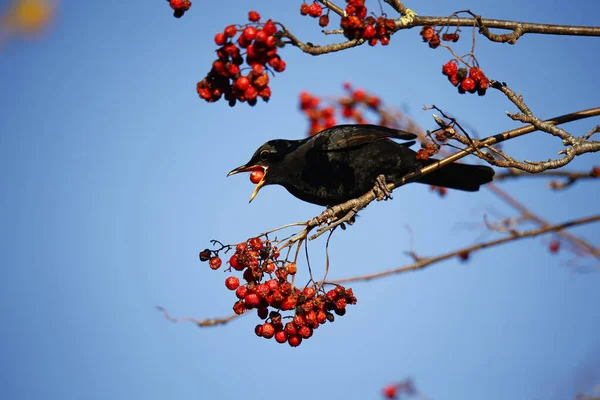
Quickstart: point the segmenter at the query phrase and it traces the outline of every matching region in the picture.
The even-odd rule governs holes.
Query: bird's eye
[[[270,153],[269,150],[262,150],[259,155],[260,159],[263,161],[267,161],[269,158]]]

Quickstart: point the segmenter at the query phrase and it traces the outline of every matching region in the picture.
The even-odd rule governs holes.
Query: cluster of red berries
[[[367,17],[367,10],[364,4],[364,0],[347,0],[346,12],[346,16],[341,19],[341,26],[345,37],[351,40],[361,38],[367,40],[370,46],[374,46],[379,42],[383,45],[389,45],[391,34],[395,31],[396,27],[395,21],[381,16],[377,18],[370,16]]]
[[[447,189],[444,187],[430,185],[430,190],[438,193],[440,197],[442,197],[446,196],[447,192]]]
[[[183,16],[185,12],[189,10],[192,4],[191,1],[185,0],[166,0],[169,2],[170,6],[174,11],[174,17],[179,18]]]
[[[458,68],[456,61],[450,61],[443,65],[442,72],[454,86],[457,86],[459,93],[464,93],[466,92],[473,93],[477,92],[481,96],[485,95],[486,92],[489,87],[489,80],[481,70],[479,67],[471,67],[467,72],[467,68]]]
[[[433,49],[437,48],[441,44],[441,40],[451,42],[457,42],[461,36],[457,32],[451,33],[443,33],[440,40],[439,31],[436,31],[432,26],[426,25],[421,28],[420,34],[424,42],[428,43],[429,47]]]
[[[322,107],[320,98],[304,91],[300,95],[300,108],[305,114],[310,122],[309,135],[314,135],[322,130],[336,125],[337,121],[335,116],[336,106],[340,107],[341,116],[346,119],[351,119],[354,123],[361,124],[369,123],[367,122],[360,107],[362,106],[372,110],[377,111],[381,104],[380,98],[374,95],[371,95],[362,89],[354,89],[350,83],[346,82],[343,86],[348,95],[337,99],[333,105],[330,104]],[[385,125],[385,121],[381,120],[380,125]]]
[[[260,15],[254,11],[249,11],[249,19],[252,24],[239,28],[234,25],[227,26],[223,32],[216,34],[214,39],[216,44],[221,46],[217,51],[218,59],[213,62],[212,69],[204,79],[197,84],[197,91],[200,97],[209,102],[214,102],[223,97],[228,101],[230,106],[234,106],[237,101],[246,102],[252,106],[256,104],[258,97],[262,98],[265,102],[271,98],[271,90],[269,86],[269,71],[281,72],[285,70],[286,64],[277,53],[277,42],[275,35],[277,28],[272,20],[260,24]],[[245,62],[249,65],[249,72],[243,76],[240,66]],[[236,44],[233,39],[241,31]],[[242,54],[240,49],[245,49],[245,53]]]
[[[335,107],[329,105],[322,108],[320,106],[320,97],[314,96],[307,92],[300,92],[300,108],[306,115],[310,122],[310,126],[309,135],[313,135],[324,129],[335,126],[337,124],[335,116]]]
[[[322,15],[323,8],[320,4],[315,1],[311,4],[303,3],[300,8],[301,15],[306,15],[310,16],[314,18],[319,18],[319,25],[322,27],[326,27],[329,23],[329,18],[328,14]]]
[[[279,253],[276,248],[272,247],[270,241],[252,238],[235,246],[235,252],[229,259],[229,270],[243,271],[242,279],[246,282],[241,285],[239,277],[233,276],[226,278],[225,285],[228,289],[234,291],[238,299],[233,306],[234,313],[239,314],[256,308],[258,317],[265,321],[254,328],[257,336],[269,339],[274,337],[278,343],[287,343],[293,347],[299,346],[303,339],[308,339],[321,324],[334,321],[334,314],[341,316],[345,314],[347,305],[356,304],[357,300],[352,291],[340,285],[326,292],[321,285],[306,286],[302,291],[287,280],[298,271],[295,263],[279,259]],[[205,250],[200,253],[200,261],[208,261],[211,269],[217,269],[223,264],[218,254],[220,250],[234,246],[224,246],[218,250]],[[293,311],[293,315],[283,316],[281,311]],[[283,318],[291,320],[284,324]]]
[[[419,160],[427,160],[432,156],[436,154],[439,150],[439,145],[436,144],[431,142],[422,142],[421,145],[422,147],[417,152],[416,158]]]

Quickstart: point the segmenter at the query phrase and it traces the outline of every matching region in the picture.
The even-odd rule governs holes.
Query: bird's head
[[[249,201],[251,202],[258,193],[262,186],[270,184],[279,183],[278,178],[280,171],[283,167],[281,161],[296,147],[295,145],[299,141],[281,140],[271,140],[258,148],[247,163],[230,171],[227,176],[230,176],[242,172],[246,172],[259,171],[258,183],[253,181],[256,185]],[[262,176],[259,175],[262,171]]]

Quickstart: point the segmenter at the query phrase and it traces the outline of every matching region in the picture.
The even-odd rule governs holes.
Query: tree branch
[[[332,282],[338,284],[360,281],[365,281],[410,271],[419,270],[438,262],[452,258],[461,256],[463,254],[469,254],[479,250],[496,246],[509,242],[525,238],[537,236],[546,233],[560,230],[579,225],[600,221],[600,215],[597,215],[589,217],[573,220],[559,224],[537,228],[532,230],[521,232],[514,232],[509,236],[502,238],[485,242],[446,253],[435,257],[421,258],[413,263],[397,268],[364,275],[339,279]]]

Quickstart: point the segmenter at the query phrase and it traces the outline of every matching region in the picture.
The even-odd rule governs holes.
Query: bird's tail
[[[416,181],[418,182],[430,185],[438,186],[465,191],[478,191],[481,185],[485,184],[493,180],[494,170],[486,166],[472,165],[456,163],[452,163],[424,176]],[[437,161],[437,160],[430,159],[429,165]]]

